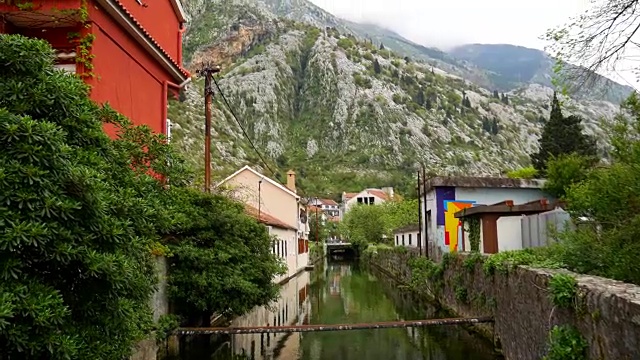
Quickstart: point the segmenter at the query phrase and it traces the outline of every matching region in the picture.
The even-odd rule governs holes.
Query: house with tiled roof
[[[170,125],[167,119],[167,96],[177,96],[178,91],[190,81],[190,73],[182,67],[182,41],[186,19],[180,0],[34,0],[24,4],[9,0],[0,2],[0,34],[16,34],[45,40],[51,44],[55,51],[55,67],[79,76],[90,86],[90,97],[99,104],[107,103],[117,111],[126,116],[136,125],[148,125],[154,132],[169,135]],[[107,124],[104,130],[111,136],[116,136],[116,128]]]
[[[348,212],[352,207],[360,204],[365,205],[378,205],[393,200],[396,196],[392,187],[387,187],[379,189],[373,188],[366,189],[358,193],[351,193],[343,192],[341,210],[342,216]]]
[[[287,273],[273,280],[277,282],[282,282],[293,277],[304,270],[308,266],[309,256],[309,233],[310,227],[308,219],[311,215],[299,195],[297,195],[295,174],[292,170],[287,173],[287,183],[283,184],[262,174],[249,166],[244,166],[216,185],[219,189],[224,188],[237,200],[244,203],[246,212],[268,228],[270,234],[275,237],[273,252],[276,256],[281,257],[287,265]]]
[[[327,217],[340,217],[340,207],[338,203],[332,199],[314,198],[309,199],[309,204],[319,207],[323,211]]]

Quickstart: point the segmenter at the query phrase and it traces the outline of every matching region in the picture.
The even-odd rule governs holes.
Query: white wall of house
[[[296,230],[285,230],[280,233],[280,229],[272,228],[276,236],[291,243],[287,243],[288,257],[295,257],[295,262],[291,259],[286,260],[289,268],[289,276],[305,268],[308,264],[308,253],[298,254],[298,239],[308,239],[310,225],[308,221],[304,224],[300,219],[300,211],[306,211],[306,207],[299,203],[299,196],[286,187],[248,167],[244,167],[223,181],[219,186],[225,186],[236,199],[275,217]],[[276,281],[283,280],[285,276]]]
[[[508,200],[513,200],[514,204],[521,204],[545,198],[550,198],[541,189],[531,188],[487,188],[477,187],[473,188],[461,187],[455,187],[455,200],[462,201],[475,201],[474,206],[481,205],[490,205]],[[435,187],[427,192],[426,211],[431,210],[431,218],[425,223],[424,227],[429,233],[429,241],[434,241],[434,248],[436,252],[450,252],[449,246],[445,244],[445,226],[437,224],[438,212],[444,211],[441,199],[437,199]],[[470,245],[468,241],[468,234],[465,233],[464,246],[465,249],[470,249]],[[458,241],[458,251],[462,251],[462,241]],[[510,241],[512,247],[517,242],[517,238]],[[431,252],[430,256],[437,258],[438,255]],[[513,224],[506,225],[508,222],[504,225],[511,228]],[[483,249],[483,243],[481,242],[480,248]]]
[[[283,275],[274,277],[274,281],[279,282],[294,275],[299,270],[298,263],[298,256],[297,252],[298,246],[298,242],[295,230],[276,228],[278,227],[268,227],[270,235],[276,236],[279,240],[272,247],[272,251],[287,264],[287,272]],[[303,267],[306,266],[306,262]]]
[[[305,272],[282,285],[280,293],[280,297],[268,307],[257,307],[250,312],[233,320],[230,326],[237,327],[266,326],[281,326],[302,324],[304,318],[311,315],[311,309],[308,291],[310,284],[310,278],[309,273]],[[271,358],[274,354],[275,349],[279,348],[280,356],[288,359],[293,358],[299,353],[301,341],[300,333],[287,334],[281,333],[279,334],[251,334],[235,337],[231,344],[234,354],[239,355],[245,354],[251,358]]]
[[[499,218],[497,222],[498,244],[498,252],[514,250],[520,250],[523,248],[522,243],[522,237],[521,216],[512,216]]]
[[[419,233],[417,229],[413,231],[399,232],[394,233],[394,242],[395,246],[401,246],[417,248],[418,246],[418,235]]]
[[[357,195],[350,199],[345,203],[344,210],[344,214],[346,214],[350,209],[359,204],[358,202],[358,198],[364,199],[366,198],[368,202],[372,197],[373,199],[373,205],[378,205],[383,203],[387,201],[373,194],[369,193],[366,190],[361,192]],[[369,205],[371,204],[367,204],[365,205]]]

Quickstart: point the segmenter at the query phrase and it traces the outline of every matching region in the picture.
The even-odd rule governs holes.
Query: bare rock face
[[[214,164],[221,174],[245,163],[262,164],[253,147],[254,145],[274,168],[295,168],[321,182],[323,189],[338,190],[342,176],[387,179],[410,178],[419,164],[425,164],[429,170],[443,174],[498,175],[506,170],[528,165],[530,153],[537,151],[537,138],[548,114],[552,89],[534,84],[495,97],[493,90],[481,87],[461,76],[462,70],[432,62],[419,61],[348,33],[338,31],[338,27],[315,27],[331,23],[336,24],[337,19],[302,0],[256,2],[236,0],[191,4],[193,13],[185,44],[190,68],[197,69],[204,61],[222,65],[219,83],[236,116],[226,107],[219,94],[214,97]],[[196,78],[185,92],[182,101],[170,101],[169,118],[176,123],[174,134],[176,144],[196,166],[201,166],[203,117],[203,80]],[[585,131],[602,137],[601,118],[612,118],[619,106],[604,101],[568,99],[564,100],[566,115],[577,114],[585,118]],[[289,19],[278,16],[279,12],[287,12]]]

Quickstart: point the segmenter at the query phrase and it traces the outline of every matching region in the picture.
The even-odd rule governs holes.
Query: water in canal
[[[424,328],[388,329],[282,334],[260,334],[182,338],[178,360],[207,359],[225,360],[229,359],[330,360],[365,359],[370,360],[385,359],[470,360],[499,359],[493,353],[491,344],[471,335],[459,326],[440,326]],[[433,318],[439,316],[428,303],[413,299],[411,294],[378,279],[354,263],[329,261],[319,265],[315,271],[303,273],[282,286],[280,299],[268,308],[256,308],[252,312],[233,321],[231,326],[278,326],[300,324],[334,324],[423,319]]]

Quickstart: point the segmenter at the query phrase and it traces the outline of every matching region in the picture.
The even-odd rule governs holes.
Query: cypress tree
[[[381,67],[377,59],[378,58],[374,59],[373,65],[374,71],[376,74],[380,74],[381,72]]]
[[[582,119],[578,116],[574,115],[564,118],[556,93],[554,93],[552,103],[551,113],[549,119],[545,124],[539,143],[539,152],[532,155],[531,160],[534,167],[543,175],[545,171],[547,162],[551,157],[556,157],[563,154],[570,154],[575,153],[582,156],[595,157],[597,150],[595,140],[591,137],[583,134],[581,125]]]

